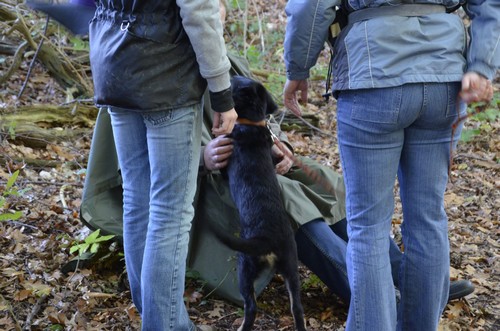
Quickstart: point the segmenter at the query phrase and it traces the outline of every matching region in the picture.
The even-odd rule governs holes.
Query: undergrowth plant
[[[100,236],[100,229],[98,229],[85,238],[83,242],[74,244],[70,249],[70,253],[72,254],[78,251],[78,255],[81,256],[88,251],[91,253],[97,253],[101,243],[108,241],[115,237],[114,235],[110,235]]]
[[[492,101],[488,104],[484,103],[479,103],[471,104],[468,108],[468,113],[467,118],[471,118],[475,122],[477,122],[477,125],[470,127],[464,127],[461,134],[461,141],[468,142],[474,139],[474,137],[484,134],[489,134],[493,130],[492,123],[500,119],[500,92],[495,93]]]
[[[23,194],[26,190],[18,190],[14,185],[17,179],[19,174],[19,170],[16,170],[9,178],[3,191],[0,197],[0,221],[15,220],[19,219],[22,215],[22,211],[16,211],[12,212],[4,210],[5,206],[7,206],[7,201],[8,197],[19,196]]]

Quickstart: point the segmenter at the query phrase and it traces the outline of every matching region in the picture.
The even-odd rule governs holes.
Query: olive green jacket
[[[210,288],[215,289],[215,293],[237,304],[242,304],[237,285],[236,258],[236,253],[220,243],[208,229],[208,222],[217,223],[231,233],[239,233],[239,216],[230,194],[228,182],[224,179],[219,171],[209,172],[203,166],[203,154],[200,158],[199,187],[196,199],[196,212],[193,224],[188,264],[190,268],[197,270]],[[306,166],[310,171],[318,173],[321,180],[330,183],[333,193],[321,183],[316,182],[311,175],[298,166],[293,166],[286,175],[277,175],[285,208],[293,221],[291,225],[295,228],[314,219],[323,218],[327,223],[332,224],[345,218],[345,192],[343,178],[332,169],[305,157],[298,157],[301,164]],[[202,147],[211,140],[212,114],[208,101],[204,106],[204,121],[202,137]],[[232,75],[240,75],[251,76],[245,59],[230,54],[229,58],[232,64]],[[275,270],[267,269],[254,284],[257,296],[268,283]],[[277,122],[271,119],[269,125],[276,136],[293,152],[285,133],[281,131]]]

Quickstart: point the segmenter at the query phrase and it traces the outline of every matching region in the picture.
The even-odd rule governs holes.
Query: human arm
[[[234,108],[230,110],[225,112],[214,112],[213,116],[213,120],[212,133],[216,136],[220,136],[225,135],[231,133],[234,127],[236,120],[238,116]]]
[[[477,73],[473,72],[467,72],[464,76],[462,80],[462,85],[460,94],[460,98],[467,104],[474,102],[482,102],[480,101],[489,102],[493,97],[493,89],[492,82],[485,77]]]
[[[227,166],[228,160],[233,151],[233,147],[232,140],[225,136],[218,136],[213,139],[206,144],[202,149],[202,156],[204,168],[209,171],[219,170]]]
[[[500,2],[491,0],[468,0],[464,9],[472,21],[469,27],[470,42],[467,51],[467,65],[466,72],[462,80],[462,89],[460,95],[463,101],[467,103],[483,101],[489,102],[493,96],[493,89],[491,81],[500,66]]]
[[[226,51],[220,14],[219,9],[219,0],[177,0],[176,2],[180,9],[180,14],[184,29],[189,37],[192,46],[195,52],[199,67],[200,73],[207,81],[212,108],[215,111],[212,130],[213,134],[217,136],[230,133],[234,126],[237,115],[234,109],[234,105],[230,88],[230,77],[229,73],[231,66]]]
[[[219,170],[227,166],[228,160],[233,150],[232,140],[224,136],[219,136],[207,142],[205,146],[202,146],[202,154],[200,160],[201,164],[199,165],[205,170],[210,171]],[[272,118],[268,123],[270,129],[280,142],[279,146],[275,143],[272,148],[272,154],[275,159],[279,160],[275,167],[277,174],[286,174],[293,165],[293,148],[289,143],[286,135],[280,128],[279,124]]]
[[[284,45],[285,51],[284,57],[285,61],[287,79],[284,89],[284,101],[285,107],[291,110],[295,115],[300,116],[301,114],[299,103],[296,94],[300,91],[300,99],[303,103],[307,103],[308,87],[307,80],[310,68],[315,65],[320,52],[323,48],[328,35],[329,27],[335,17],[335,6],[340,4],[340,0],[290,0],[285,9],[287,16],[287,22]]]
[[[279,123],[271,116],[267,123],[268,127],[272,133],[278,138],[278,142],[274,142],[271,152],[273,157],[277,162],[275,166],[276,173],[282,175],[286,174],[294,164],[293,155],[293,148],[289,142],[288,137],[285,132],[282,131]]]
[[[202,148],[202,156],[203,162],[202,164],[205,170],[212,171],[219,170],[226,167],[228,163],[228,160],[233,151],[233,147],[231,139],[224,136],[219,136],[210,141],[207,145]],[[293,155],[287,144],[281,143],[279,148],[276,144],[273,145],[272,150],[273,156],[279,160],[275,167],[277,173],[281,175],[287,173],[294,163],[290,155]],[[285,151],[281,150],[286,147]]]
[[[297,116],[301,116],[301,111],[300,107],[299,102],[303,103],[307,103],[308,95],[308,83],[306,79],[300,80],[291,80],[287,79],[285,83],[283,94],[284,102],[284,106]],[[300,99],[297,98],[297,94],[300,90]]]

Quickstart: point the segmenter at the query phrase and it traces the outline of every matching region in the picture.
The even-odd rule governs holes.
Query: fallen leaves
[[[93,263],[89,266],[74,268],[66,275],[60,271],[74,256],[69,252],[73,242],[83,240],[90,232],[79,220],[79,208],[92,130],[87,128],[76,140],[57,143],[44,142],[45,148],[33,148],[10,142],[9,137],[0,137],[0,194],[14,171],[19,170],[20,174],[16,184],[23,192],[22,196],[8,198],[4,207],[0,207],[0,215],[5,209],[23,214],[17,221],[0,222],[0,330],[19,330],[23,327],[29,327],[33,330],[139,330],[140,317],[130,298],[122,265]],[[471,118],[464,125],[478,132],[484,127],[484,134],[471,136],[468,142],[459,142],[445,199],[449,219],[451,258],[450,274],[452,279],[471,279],[477,290],[465,299],[448,303],[439,327],[439,331],[470,330],[497,330],[500,313],[499,282],[500,226],[500,123],[496,120],[485,126]],[[306,135],[290,132],[289,137],[296,154],[308,156],[341,172],[336,136],[335,100],[324,103],[318,91],[323,91],[322,82],[311,82],[310,102],[305,110],[319,117],[319,130],[310,130]],[[310,331],[343,330],[348,308],[323,285],[311,281],[311,272],[301,266],[300,273],[305,286],[302,295],[307,323]],[[51,79],[40,65],[35,65],[27,90],[20,101],[16,95],[25,77],[31,58],[26,60],[0,92],[0,106],[63,103],[67,94]],[[207,293],[199,282],[187,283],[186,298],[191,318],[197,323],[216,325],[222,330],[236,330],[242,323],[242,309]],[[254,330],[292,330],[287,291],[282,281],[274,279],[259,298],[259,311]],[[284,26],[283,1],[270,4],[257,1],[257,6],[264,9],[262,14],[278,27]],[[404,218],[397,205],[393,222],[396,238],[400,238],[397,232]],[[15,135],[15,127],[11,127],[9,135]],[[74,130],[72,126],[58,130]],[[266,56],[274,56],[274,52],[269,51]],[[0,61],[0,71],[5,70]]]

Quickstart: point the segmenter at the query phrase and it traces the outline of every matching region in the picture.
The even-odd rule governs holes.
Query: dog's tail
[[[253,237],[248,239],[237,237],[234,235],[229,233],[220,227],[210,222],[209,227],[218,239],[227,246],[232,249],[248,255],[259,256],[266,255],[272,253],[273,249],[272,245],[270,244],[270,240],[263,237]]]

